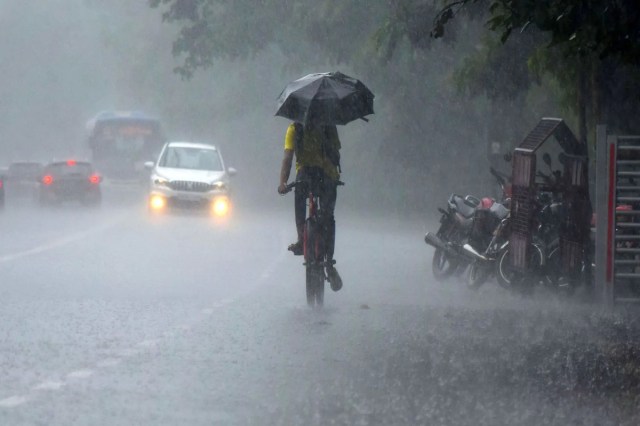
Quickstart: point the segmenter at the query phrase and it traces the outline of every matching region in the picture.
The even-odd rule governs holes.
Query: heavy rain
[[[640,425],[640,235],[640,158],[640,80],[640,7],[634,1],[381,0],[0,0],[0,380],[0,425]]]

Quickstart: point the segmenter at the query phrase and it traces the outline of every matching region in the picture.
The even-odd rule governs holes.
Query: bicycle
[[[307,197],[307,211],[303,235],[303,251],[304,265],[306,269],[306,294],[308,307],[323,307],[325,281],[329,281],[327,268],[332,268],[336,261],[327,259],[326,246],[326,230],[324,216],[321,208],[320,195],[322,191],[321,187],[323,183],[321,178],[314,177],[296,181],[286,185],[286,192],[289,192],[298,185],[306,185]],[[337,187],[345,184],[341,181],[337,181]]]

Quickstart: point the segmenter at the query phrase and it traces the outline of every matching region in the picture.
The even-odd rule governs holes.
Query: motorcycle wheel
[[[466,284],[469,289],[476,290],[480,288],[488,279],[491,273],[491,268],[486,265],[482,265],[477,262],[471,264],[468,269],[466,277]]]
[[[511,266],[510,261],[509,247],[499,256],[496,266],[496,277],[500,286],[509,290],[518,289],[524,289],[524,287],[533,287],[533,280],[529,277],[525,277]],[[539,247],[532,245],[531,258],[530,263],[535,270],[542,266],[542,253]]]
[[[453,259],[442,250],[436,247],[433,257],[432,262],[432,270],[434,278],[438,281],[443,281],[448,278],[455,273],[458,267],[458,260]]]
[[[544,282],[551,290],[556,292],[562,296],[572,296],[575,290],[575,283],[567,277],[562,274],[562,268],[560,254],[560,249],[559,245],[554,245],[547,256],[544,274],[545,281]]]

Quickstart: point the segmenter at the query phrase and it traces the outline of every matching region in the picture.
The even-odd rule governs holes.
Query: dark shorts
[[[302,168],[297,172],[296,181],[301,183],[296,186],[295,191],[295,214],[296,224],[300,225],[304,223],[306,216],[306,200],[309,193],[309,189],[318,194],[320,199],[320,208],[326,221],[334,221],[334,213],[337,196],[337,181],[327,177],[321,168]]]

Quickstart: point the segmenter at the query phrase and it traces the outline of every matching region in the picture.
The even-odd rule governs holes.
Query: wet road
[[[573,306],[546,299],[524,300],[504,294],[491,285],[474,294],[458,285],[432,283],[427,260],[432,253],[422,240],[424,224],[360,219],[338,211],[338,265],[346,286],[337,294],[327,289],[323,311],[306,309],[301,260],[284,251],[292,235],[291,211],[256,214],[238,207],[232,221],[222,224],[203,217],[184,215],[149,219],[142,205],[130,196],[116,194],[100,210],[7,208],[0,218],[0,414],[1,425],[235,425],[369,425],[630,424],[640,424],[640,348],[640,335],[634,313],[604,314],[589,306]]]

